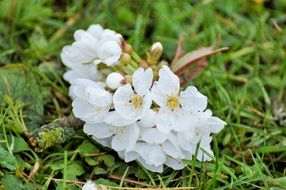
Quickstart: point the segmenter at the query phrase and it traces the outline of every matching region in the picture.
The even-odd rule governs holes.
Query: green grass
[[[177,0],[135,1],[136,0],[68,1],[44,0],[40,1],[24,0],[0,0],[0,67],[0,100],[0,189],[78,189],[86,179],[93,179],[100,183],[120,187],[194,187],[198,189],[281,189],[286,188],[286,137],[285,112],[279,112],[279,106],[285,109],[286,95],[286,30],[286,2],[282,0],[260,2],[247,0],[207,0],[203,1]],[[99,23],[122,34],[142,56],[153,42],[160,41],[164,47],[164,59],[171,61],[176,49],[176,45],[180,34],[185,38],[185,52],[204,46],[208,46],[217,43],[219,47],[228,46],[230,50],[208,58],[209,64],[198,77],[188,83],[194,83],[201,92],[208,96],[209,106],[215,114],[225,120],[228,124],[222,132],[214,137],[212,145],[215,152],[215,162],[201,163],[195,160],[186,161],[187,168],[176,172],[167,167],[161,175],[147,171],[135,162],[127,164],[120,160],[113,151],[104,148],[92,141],[79,130],[66,143],[57,145],[42,152],[36,151],[28,142],[27,135],[32,128],[51,121],[57,118],[70,115],[71,111],[71,100],[67,97],[68,85],[61,77],[66,68],[61,63],[59,56],[62,47],[73,41],[72,34],[77,29],[85,29],[92,23]],[[11,68],[6,65],[19,64],[10,76]],[[20,134],[22,128],[28,130]],[[20,74],[24,70],[28,72]]]

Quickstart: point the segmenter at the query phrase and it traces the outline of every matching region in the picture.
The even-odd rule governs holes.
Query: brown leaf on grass
[[[216,50],[214,45],[212,46],[199,48],[199,49],[192,51],[186,54],[175,62],[172,63],[170,67],[173,72],[178,75],[180,75],[181,74],[191,66],[192,66],[197,63],[198,63],[199,60],[203,60],[208,56],[223,51],[228,50],[228,47],[224,47]],[[204,60],[203,62],[201,63],[205,62]]]
[[[176,63],[180,57],[182,57],[184,53],[183,47],[184,43],[184,39],[183,36],[180,36],[180,37],[177,43],[177,49],[175,55],[171,64],[171,65]]]

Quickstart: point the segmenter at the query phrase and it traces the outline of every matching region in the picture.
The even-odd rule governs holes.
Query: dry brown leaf
[[[211,46],[207,47],[204,47],[190,52],[186,54],[177,61],[171,64],[170,68],[175,74],[179,75],[181,74],[191,66],[197,62],[197,61],[206,57],[222,51],[228,50],[228,47],[224,47],[219,49],[215,49],[214,50],[215,46]]]

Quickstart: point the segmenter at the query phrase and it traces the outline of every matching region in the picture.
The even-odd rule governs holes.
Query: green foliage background
[[[27,189],[79,189],[81,184],[88,178],[109,186],[128,187],[195,187],[199,189],[250,189],[267,188],[284,189],[286,185],[285,168],[286,152],[286,113],[285,108],[286,96],[286,60],[285,56],[286,40],[286,2],[282,0],[203,0],[148,0],[144,1],[134,0],[79,0],[75,1],[39,0],[1,0],[0,5],[0,154],[0,189],[14,190]],[[73,32],[78,29],[86,29],[89,25],[97,23],[121,33],[143,57],[145,52],[154,41],[161,41],[164,47],[164,59],[171,61],[174,55],[178,38],[181,34],[185,39],[185,52],[204,46],[208,46],[216,43],[220,46],[229,46],[229,51],[208,58],[209,64],[200,76],[189,82],[195,84],[199,90],[209,97],[209,107],[228,123],[224,131],[214,137],[213,146],[216,157],[215,162],[201,163],[194,160],[185,162],[188,167],[180,172],[166,168],[162,174],[148,172],[135,162],[128,164],[123,163],[114,152],[100,146],[84,135],[80,130],[65,144],[60,144],[43,152],[36,152],[28,141],[27,135],[42,124],[49,122],[57,118],[70,115],[71,111],[71,102],[67,95],[68,85],[61,77],[66,68],[61,64],[59,56],[62,47],[73,41]]]

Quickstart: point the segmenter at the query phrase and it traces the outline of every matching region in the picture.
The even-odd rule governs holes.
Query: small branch
[[[136,181],[131,179],[126,178],[122,181],[127,182],[133,184],[134,184],[146,187],[149,187],[152,186],[143,182]],[[120,180],[121,182],[122,178],[120,176],[110,175],[109,174],[108,178],[116,180]]]

